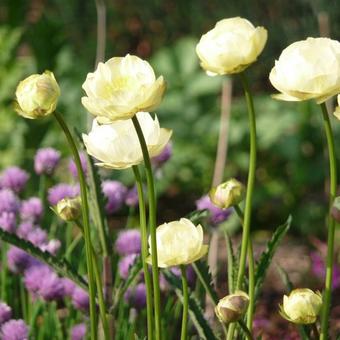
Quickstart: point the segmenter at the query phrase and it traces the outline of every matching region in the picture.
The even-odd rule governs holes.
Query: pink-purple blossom
[[[3,188],[11,190],[16,193],[19,193],[24,189],[29,178],[29,174],[24,170],[18,167],[14,166],[10,167],[9,167],[3,171],[0,177],[0,187]]]
[[[35,155],[34,162],[34,166],[35,172],[39,175],[45,174],[49,176],[53,174],[60,161],[60,152],[50,147],[46,147],[48,148],[42,148],[38,150],[37,151]]]

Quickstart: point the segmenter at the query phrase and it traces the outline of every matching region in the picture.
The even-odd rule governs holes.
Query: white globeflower
[[[153,70],[148,62],[141,59],[138,56],[128,55],[124,57],[115,57],[110,59],[104,63],[99,63],[96,72],[88,74],[83,86],[87,96],[82,97],[82,103],[89,112],[98,117],[99,123],[109,123],[116,120],[128,119],[132,117],[139,111],[151,111],[157,107],[160,103],[165,89],[165,82],[161,75],[157,80]]]
[[[273,86],[281,93],[273,96],[275,99],[290,101],[301,101],[311,99],[315,99],[317,103],[321,103],[340,92],[340,42],[326,38],[309,38],[305,40],[296,42],[288,46],[281,54],[270,73],[269,78]]]
[[[256,61],[258,56],[262,51],[267,40],[267,30],[262,27],[254,27],[251,22],[243,18],[237,17],[219,20],[213,29],[202,36],[196,47],[196,52],[201,62],[202,68],[206,70],[209,75],[220,75],[238,73],[244,70],[251,64]]]
[[[206,254],[208,250],[208,246],[203,244],[203,230],[200,224],[196,227],[189,219],[182,218],[178,221],[174,221],[167,223],[165,223],[157,227],[156,231],[157,249],[158,267],[164,268],[167,267],[188,264],[195,262]],[[147,258],[147,262],[151,264],[151,255]],[[149,237],[149,247],[151,242]],[[151,254],[151,246],[149,250]]]
[[[82,136],[88,154],[94,157],[100,161],[95,165],[113,169],[125,169],[143,162],[143,156],[142,151],[138,137],[131,119],[127,120],[119,120],[108,124],[100,125],[97,118],[93,122],[92,129],[88,135],[84,134]],[[148,112],[139,112],[136,116],[142,129],[150,157],[154,157],[160,154],[170,139],[172,132],[171,130],[160,128],[157,116],[154,120]]]

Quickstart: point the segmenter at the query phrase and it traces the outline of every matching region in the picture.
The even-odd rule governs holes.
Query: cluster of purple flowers
[[[0,300],[0,338],[4,340],[28,340],[29,333],[29,329],[23,320],[19,319],[20,320],[11,319],[12,315],[12,308]]]

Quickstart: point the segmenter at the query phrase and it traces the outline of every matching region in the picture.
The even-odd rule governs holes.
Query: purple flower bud
[[[89,296],[87,292],[81,288],[77,286],[76,286],[73,292],[72,297],[72,303],[75,308],[82,311],[87,312],[88,312],[89,308]]]
[[[136,229],[129,229],[131,230],[127,230],[120,232],[115,243],[115,248],[119,255],[124,255],[140,253],[141,249],[141,238],[140,231]]]
[[[20,238],[27,239],[29,233],[35,228],[34,224],[30,221],[27,221],[23,222],[19,225],[16,233]]]
[[[86,334],[86,325],[85,323],[81,323],[73,326],[71,330],[71,340],[85,340]]]
[[[76,165],[73,159],[70,159],[69,164],[69,170],[73,177],[76,179],[78,178],[78,173]],[[87,160],[86,156],[84,152],[82,152],[79,154],[82,168],[85,175],[86,177],[87,173]]]
[[[57,205],[57,204],[60,200],[67,197],[69,198],[73,198],[79,195],[79,187],[77,184],[76,186],[63,183],[61,183],[51,187],[48,191],[48,200],[51,206]]]
[[[0,213],[0,228],[10,233],[14,233],[15,232],[16,222],[16,215],[12,212],[5,212],[7,211]]]
[[[159,168],[163,165],[171,158],[172,154],[172,144],[170,143],[168,143],[163,150],[158,156],[152,158],[151,161],[152,163],[155,167]]]
[[[27,220],[35,222],[39,221],[41,219],[43,212],[43,206],[41,200],[37,197],[32,197],[27,200],[23,201],[20,209],[20,213],[21,219],[25,221]]]
[[[29,333],[29,329],[28,327],[23,320],[19,319],[20,320],[14,320],[14,319],[8,321],[2,325],[1,332],[1,339],[4,340],[28,340]]]
[[[34,160],[34,166],[35,172],[39,175],[44,174],[48,175],[52,175],[54,172],[60,160],[60,152],[52,148],[48,147],[37,150]]]
[[[42,275],[37,293],[39,295],[46,301],[59,300],[64,297],[64,287],[63,282],[57,275],[57,274],[52,271],[49,272],[47,271],[43,273],[46,275]]]
[[[190,265],[189,264],[186,268],[186,275],[188,283],[188,284],[190,287],[194,287],[195,286],[196,278],[196,274],[192,266]],[[170,270],[173,274],[179,277],[181,276],[181,271],[179,267],[171,267]]]
[[[137,205],[139,201],[138,194],[136,186],[135,186],[129,190],[128,191],[125,198],[125,204],[128,206],[133,207],[137,206]]]
[[[210,214],[209,222],[215,225],[219,224],[228,219],[229,216],[232,210],[228,209],[223,210],[213,205],[208,195],[203,196],[203,197],[196,201],[196,206],[198,210],[203,210],[207,209]]]
[[[40,247],[41,250],[44,251],[45,251],[53,255],[56,255],[61,246],[61,242],[57,239],[51,239],[53,240],[49,240],[48,243],[42,244]]]
[[[0,213],[5,212],[11,212],[15,213],[19,210],[20,206],[20,203],[17,197],[11,190],[7,189],[1,189],[0,192]]]
[[[44,230],[38,227],[37,227],[32,230],[32,231],[28,233],[27,238],[27,240],[34,244],[36,246],[40,246],[46,243],[48,238],[47,232]]]
[[[144,283],[139,283],[134,287],[127,290],[124,296],[125,299],[128,304],[136,308],[137,309],[141,309],[145,307],[146,303],[146,287]]]
[[[39,291],[42,279],[44,277],[51,274],[52,270],[46,265],[45,265],[41,263],[33,266],[32,266],[25,271],[24,276],[24,282],[27,290],[31,292],[32,293],[36,293]]]
[[[124,279],[127,279],[129,274],[130,269],[133,265],[135,263],[136,259],[139,256],[136,254],[129,254],[121,259],[119,262],[118,267],[120,276]]]
[[[106,204],[105,209],[108,214],[112,214],[120,209],[124,203],[127,192],[127,189],[121,182],[117,181],[107,180],[102,182],[102,190],[107,200]]]
[[[26,252],[14,246],[11,246],[8,251],[7,253],[7,257],[8,267],[12,273],[21,273],[23,272],[31,266],[33,262],[34,262],[32,257]]]
[[[76,287],[75,283],[69,279],[65,278],[62,279],[62,280],[64,288],[64,292],[66,296],[70,296],[71,297]]]
[[[24,170],[18,167],[15,166],[7,168],[5,171],[4,170],[0,178],[0,185],[2,188],[6,188],[11,190],[15,192],[16,193],[20,193],[24,188],[29,178],[29,174]]]
[[[1,325],[5,322],[9,320],[12,316],[12,311],[11,307],[10,307],[5,303],[1,301],[0,302],[0,325]]]

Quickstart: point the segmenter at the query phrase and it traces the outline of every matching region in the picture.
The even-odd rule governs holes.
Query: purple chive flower
[[[190,264],[186,269],[186,274],[189,286],[192,287],[194,287],[196,280],[196,274],[192,266]],[[181,271],[179,267],[171,267],[170,270],[173,274],[179,277],[181,276]]]
[[[40,247],[41,250],[44,251],[45,251],[53,255],[56,255],[61,246],[61,242],[57,239],[51,239],[53,240],[49,240],[48,243],[42,244]]]
[[[129,254],[121,259],[119,262],[118,267],[120,276],[124,279],[127,279],[128,277],[130,268],[132,267],[135,262],[137,257],[138,257],[138,254]]]
[[[11,272],[16,273],[21,273],[28,269],[35,261],[28,253],[14,246],[11,246],[8,251],[7,254],[7,258],[8,266]]]
[[[23,201],[21,205],[20,212],[21,219],[25,221],[28,220],[35,222],[39,221],[41,219],[43,212],[43,205],[41,201],[38,197],[32,197],[27,200]]]
[[[0,213],[0,228],[8,232],[13,233],[15,232],[16,222],[16,215],[12,212],[5,212],[7,211]]]
[[[41,263],[39,263],[33,266],[32,266],[25,271],[24,276],[24,282],[27,290],[32,293],[35,294],[39,291],[42,279],[44,277],[51,275],[52,271],[48,266]]]
[[[4,340],[28,340],[29,334],[29,329],[25,322],[22,319],[16,320],[13,319],[8,321],[4,323],[1,329],[1,339]]]
[[[120,209],[124,203],[127,192],[127,189],[120,181],[107,180],[102,182],[102,190],[107,200],[107,202],[105,206],[105,209],[108,214],[112,214]]]
[[[221,223],[226,220],[227,220],[231,212],[229,209],[227,209],[223,210],[219,208],[212,204],[208,195],[206,195],[197,200],[196,202],[196,206],[198,210],[203,210],[207,209],[210,214],[210,218],[209,219],[210,223],[214,224],[215,225]]]
[[[37,227],[32,230],[32,231],[28,233],[27,238],[27,240],[34,244],[36,246],[41,246],[47,242],[48,238],[47,232],[44,230],[38,227]]]
[[[81,288],[77,286],[76,286],[72,294],[72,303],[75,308],[82,311],[87,312],[88,312],[89,308],[89,296],[87,292]]]
[[[70,159],[69,164],[69,170],[73,177],[77,179],[78,177],[78,172],[76,166],[76,165],[73,159]],[[87,173],[87,160],[86,156],[84,152],[82,152],[79,154],[82,168],[85,175],[86,177]]]
[[[17,197],[11,190],[7,189],[1,189],[0,192],[0,213],[5,212],[11,212],[15,213],[19,210],[20,206],[20,203],[18,198]]]
[[[64,288],[64,292],[65,296],[69,296],[71,297],[76,287],[76,285],[73,281],[69,280],[71,279],[63,278],[62,281]]]
[[[141,238],[140,231],[136,229],[129,229],[131,230],[127,230],[120,232],[115,243],[115,248],[119,255],[126,255],[140,253],[141,249]]]
[[[145,307],[146,303],[146,287],[144,283],[139,283],[134,287],[127,290],[124,296],[125,299],[128,304],[136,308],[137,309],[141,309]]]
[[[34,166],[35,172],[39,175],[44,174],[48,175],[52,175],[54,172],[60,160],[60,152],[52,148],[48,147],[37,150],[34,160]]]
[[[71,340],[85,340],[86,334],[86,325],[85,323],[81,323],[73,326],[71,330]]]
[[[151,161],[154,166],[158,168],[159,168],[164,164],[171,158],[172,154],[172,144],[170,143],[168,143],[163,150],[158,156],[152,158]]]
[[[16,234],[21,238],[26,239],[29,233],[32,232],[35,227],[33,223],[34,222],[28,221],[24,221],[18,226]]]
[[[0,325],[1,325],[5,322],[9,320],[12,316],[12,310],[10,306],[9,306],[5,303],[1,301],[0,302]]]
[[[40,296],[46,301],[59,300],[64,297],[64,287],[63,282],[52,270],[49,272],[47,271],[43,273],[46,275],[42,275],[37,293]]]
[[[129,189],[126,195],[125,200],[125,204],[128,206],[133,207],[137,206],[138,202],[139,202],[137,189],[135,185],[133,188]]]
[[[73,198],[79,195],[79,186],[76,186],[63,183],[61,183],[51,187],[48,191],[48,200],[50,204],[54,206],[55,205],[62,199],[67,197],[69,198]]]
[[[29,174],[24,170],[18,167],[14,166],[13,167],[9,167],[5,170],[3,172],[0,178],[0,185],[2,188],[6,188],[11,190],[15,192],[16,193],[20,193],[24,188],[29,178]]]

